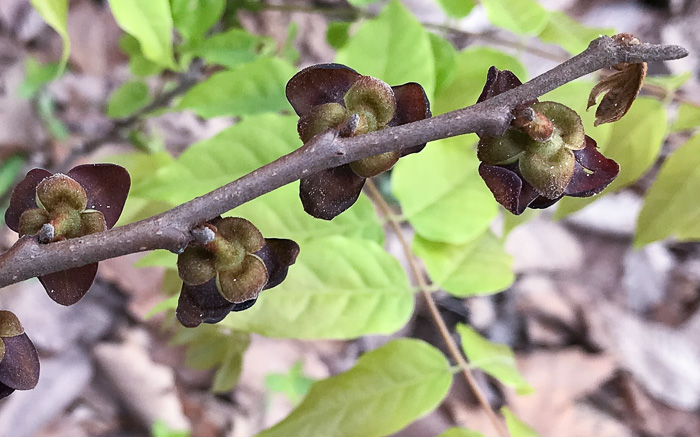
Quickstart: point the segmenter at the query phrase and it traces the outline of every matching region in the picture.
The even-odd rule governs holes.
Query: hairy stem
[[[502,422],[493,410],[488,400],[480,388],[469,366],[450,333],[431,294],[432,290],[425,278],[422,270],[419,266],[415,257],[398,221],[392,218],[393,214],[390,208],[372,180],[366,180],[366,186],[371,198],[391,227],[399,241],[405,256],[408,261],[410,270],[414,279],[427,303],[431,316],[439,331],[452,357],[458,365],[468,384],[480,404],[484,409],[500,437],[508,437],[509,433]]]
[[[0,255],[0,288],[26,279],[132,253],[156,249],[166,249],[177,252],[183,249],[192,238],[190,231],[195,226],[275,189],[311,174],[364,158],[396,150],[401,150],[427,142],[468,133],[500,134],[507,128],[512,118],[511,111],[518,104],[535,98],[591,72],[623,62],[636,62],[678,59],[689,54],[683,47],[648,44],[628,45],[618,43],[609,37],[602,37],[593,41],[585,51],[528,82],[484,102],[435,117],[350,138],[339,138],[335,132],[329,130],[318,135],[302,147],[218,189],[156,216],[129,225],[82,237],[49,244],[39,244],[35,237],[25,236],[6,252]]]

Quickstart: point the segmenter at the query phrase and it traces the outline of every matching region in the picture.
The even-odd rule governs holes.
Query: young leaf
[[[264,42],[263,38],[240,29],[230,29],[229,31],[216,34],[211,37],[206,39],[196,46],[193,50],[194,55],[202,57],[207,63],[221,65],[232,69],[240,65],[254,61],[257,57],[258,47]]]
[[[497,379],[502,383],[515,389],[518,394],[527,394],[533,392],[534,390],[521,375],[517,368],[514,355],[511,349],[505,344],[493,343],[484,338],[471,328],[462,324],[458,324],[456,329],[460,335],[462,348],[469,361],[471,366],[478,368]]]
[[[505,290],[513,282],[514,277],[511,271],[512,263],[512,257],[504,251],[503,242],[493,235],[489,230],[483,234],[464,244],[454,245],[429,241],[417,235],[413,242],[413,250],[424,262],[433,282],[451,294],[460,297],[491,294]]]
[[[398,85],[408,82],[416,82],[422,85],[431,102],[435,86],[435,71],[429,34],[412,14],[397,0],[392,0],[375,19],[365,21],[346,45],[339,50],[336,57],[336,62],[350,66],[360,73],[378,78],[391,85]]]
[[[373,3],[377,1],[378,0],[348,0],[348,2],[352,5],[356,7],[363,7]]]
[[[510,31],[520,35],[537,35],[546,26],[548,19],[548,12],[535,0],[520,0],[516,1],[504,0],[481,0],[481,3],[485,10],[488,19],[493,25]]]
[[[335,49],[339,50],[350,40],[349,30],[352,23],[344,21],[334,21],[329,23],[326,34],[326,39],[329,45]]]
[[[25,78],[18,88],[18,94],[25,99],[30,99],[36,96],[36,95],[43,86],[56,78],[59,73],[60,64],[56,63],[42,64],[39,61],[32,57],[27,57],[25,63]]]
[[[127,117],[148,104],[150,100],[148,87],[143,81],[131,81],[123,84],[112,93],[107,105],[107,115],[111,118],[122,118]]]
[[[690,103],[683,102],[679,106],[677,115],[675,120],[671,127],[671,132],[678,132],[700,128],[700,107]]]
[[[31,3],[40,14],[45,21],[60,35],[63,41],[63,47],[61,59],[56,74],[58,77],[63,72],[66,66],[70,52],[70,42],[67,29],[67,18],[68,0],[31,0]]]
[[[181,431],[171,430],[165,422],[161,420],[159,420],[152,425],[151,430],[151,437],[190,437],[190,431]]]
[[[282,393],[295,405],[299,404],[303,398],[308,392],[315,380],[311,378],[307,377],[303,374],[303,361],[299,360],[290,369],[288,374],[284,374],[272,373],[265,376],[265,386],[271,393]]]
[[[590,42],[602,35],[611,35],[615,33],[615,30],[611,28],[596,28],[584,26],[564,13],[559,11],[552,11],[548,14],[548,18],[546,26],[538,36],[539,40],[559,45],[572,55],[578,54],[587,48]]]
[[[645,84],[656,86],[664,89],[664,90],[667,95],[671,95],[684,85],[692,76],[692,72],[687,72],[674,75],[669,74],[665,75],[661,75],[647,76],[645,79]]]
[[[505,416],[506,425],[512,437],[538,437],[537,431],[535,431],[522,421],[513,414],[507,407],[501,408],[501,413]]]
[[[445,12],[450,16],[456,18],[462,18],[467,16],[471,11],[475,5],[475,0],[438,0],[438,2]]]
[[[147,59],[143,54],[138,40],[129,34],[125,34],[119,41],[120,48],[129,56],[129,65],[130,71],[133,75],[142,77],[160,74],[163,69],[163,67]]]
[[[296,71],[294,67],[285,61],[278,58],[261,58],[253,62],[242,65],[233,70],[216,73],[207,80],[196,85],[183,97],[178,106],[179,109],[190,109],[203,118],[209,118],[219,116],[238,116],[269,112],[277,112],[290,108],[284,92],[286,82]]]
[[[456,73],[457,57],[457,52],[450,42],[440,36],[430,33],[430,38],[435,66],[435,96],[440,95],[443,89],[447,84],[451,83],[454,78]]]
[[[143,55],[148,59],[163,67],[170,68],[175,68],[171,43],[173,24],[169,0],[151,0],[147,1],[135,0],[109,0],[110,7],[117,23],[121,28],[139,41]]]
[[[700,174],[698,168],[700,153],[700,133],[672,153],[664,163],[656,179],[646,195],[644,204],[637,221],[637,231],[635,237],[635,246],[639,247],[645,244],[671,236],[675,236],[681,240],[694,240],[700,238],[700,224],[697,219],[700,214],[700,204],[695,200],[700,189]]]
[[[479,176],[477,155],[471,146],[473,138],[461,136],[434,142],[419,154],[407,156],[400,160],[394,168],[392,186],[394,193],[401,203],[404,214],[419,235],[429,240],[457,244],[468,242],[484,232],[498,213],[498,206],[490,192]]]
[[[392,434],[437,407],[447,393],[452,377],[448,362],[440,351],[427,343],[414,339],[398,339],[362,356],[353,368],[341,374],[316,382],[302,402],[289,416],[273,427],[261,433],[256,437],[353,435],[367,437],[382,436]]]
[[[464,428],[454,427],[442,432],[438,437],[484,437],[482,433]]]
[[[509,70],[516,74],[524,82],[526,78],[525,70],[521,63],[515,58],[500,51],[484,47],[475,47],[464,50],[456,55],[456,67],[452,80],[443,82],[433,101],[432,108],[433,115],[437,115],[474,104],[481,93],[486,79],[486,73],[491,66]]]
[[[237,330],[252,332],[271,337],[309,339],[348,339],[370,334],[390,334],[401,328],[409,319],[413,310],[413,295],[404,271],[395,259],[374,242],[336,236],[310,240],[305,243],[295,264],[289,271],[288,277],[280,286],[263,292],[253,307],[226,319],[221,323]]]
[[[206,33],[221,17],[225,8],[225,0],[171,0],[172,14],[174,24],[176,28],[186,41],[191,41],[201,39]]]

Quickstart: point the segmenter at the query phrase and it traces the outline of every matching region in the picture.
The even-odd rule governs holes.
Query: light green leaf
[[[283,52],[284,59],[291,64],[296,64],[300,56],[299,51],[295,47],[295,42],[297,37],[298,31],[298,25],[295,21],[291,21],[288,27],[287,33],[287,37],[284,45]]]
[[[451,43],[445,39],[437,35],[429,33],[435,66],[435,74],[436,78],[435,93],[436,96],[441,94],[443,88],[453,81],[456,73],[457,57],[457,52]]]
[[[174,295],[160,302],[153,307],[145,316],[145,320],[148,320],[152,318],[156,315],[164,311],[170,310],[174,310],[177,306],[179,298],[179,295]]]
[[[639,247],[654,241],[673,236],[681,240],[697,240],[700,236],[700,203],[695,201],[700,190],[700,133],[672,153],[664,163],[656,179],[646,195],[643,207],[638,218],[635,239],[635,246]]]
[[[344,21],[333,21],[328,24],[326,35],[327,42],[330,46],[337,50],[341,49],[350,39],[349,31],[352,23]]]
[[[685,73],[674,75],[663,75],[647,76],[644,80],[645,85],[651,85],[663,88],[666,93],[671,95],[684,85],[692,76],[692,72],[685,72]]]
[[[61,59],[58,68],[56,72],[56,76],[60,76],[63,72],[66,66],[70,52],[70,42],[67,29],[67,18],[68,0],[30,0],[33,7],[39,12],[42,17],[61,37],[63,41],[63,47]]]
[[[234,313],[222,322],[226,326],[243,331],[252,332],[271,337],[310,339],[347,339],[372,334],[390,334],[401,328],[409,319],[413,310],[413,295],[405,273],[397,261],[376,243],[371,241],[334,236],[306,241],[302,246],[297,262],[289,270],[288,276],[280,286],[263,292],[254,306],[244,312]]]
[[[242,64],[254,61],[258,56],[258,48],[265,39],[240,29],[232,29],[226,32],[217,34],[211,37],[206,39],[196,46],[193,52],[196,56],[202,57],[207,63],[221,65],[230,68],[234,68]]]
[[[221,17],[224,11],[225,5],[225,0],[171,0],[173,22],[176,28],[186,41],[198,40],[203,37],[206,33]]]
[[[438,0],[438,2],[445,12],[450,16],[456,18],[462,18],[467,16],[471,11],[475,5],[475,0]]]
[[[183,97],[178,106],[179,109],[190,109],[203,118],[209,118],[219,116],[238,116],[269,112],[277,112],[291,108],[285,97],[285,86],[290,77],[296,72],[295,68],[284,60],[277,58],[261,58],[253,62],[242,65],[235,69],[214,74],[209,79],[196,85]]]
[[[152,179],[134,187],[130,196],[162,201],[175,205],[183,203],[232,181],[298,148],[301,144],[296,132],[296,117],[264,114],[249,117],[212,138],[195,144],[186,150],[177,161],[159,170]],[[381,243],[383,239],[383,232],[372,205],[365,196],[361,196],[355,205],[332,221],[314,219],[303,211],[298,196],[298,183],[293,183],[273,191],[235,209],[231,214],[244,217],[253,222],[266,237],[277,237],[290,238],[300,243],[308,239],[332,235],[341,235],[368,239]]]
[[[696,129],[700,126],[700,106],[684,102],[679,105],[678,113],[674,122],[671,127],[671,132],[677,132]]]
[[[598,143],[599,149],[605,156],[616,161],[620,167],[620,172],[618,176],[605,190],[602,194],[613,192],[631,184],[647,172],[656,160],[666,134],[667,124],[666,110],[663,104],[655,99],[646,97],[638,97],[630,110],[621,120],[612,124],[610,138],[604,143]],[[587,198],[564,198],[559,204],[555,217],[559,218],[579,210],[594,201],[598,197],[594,196]]]
[[[559,45],[571,54],[577,54],[586,49],[591,41],[603,35],[613,35],[616,30],[609,28],[596,28],[584,26],[564,13],[559,11],[553,11],[548,14],[548,18],[546,26],[537,37],[543,41]]]
[[[152,425],[151,430],[151,437],[190,437],[190,431],[183,431],[171,430],[165,422],[161,420],[159,420]]]
[[[489,67],[494,66],[502,70],[511,70],[523,83],[527,78],[524,68],[520,62],[515,58],[495,49],[483,47],[473,47],[465,50],[456,55],[456,69],[452,80],[444,84],[436,94],[432,106],[433,114],[437,115],[474,104],[481,93],[484,85]]]
[[[20,154],[14,154],[16,155],[11,155],[3,159],[0,163],[0,196],[4,195],[9,190],[13,187],[15,181],[25,163],[26,158]]]
[[[462,324],[458,324],[456,329],[460,335],[462,348],[469,361],[471,366],[478,368],[497,379],[502,383],[515,389],[518,394],[525,394],[532,393],[534,390],[521,375],[517,368],[514,355],[511,349],[505,344],[493,343],[484,338],[471,328]]]
[[[378,0],[347,0],[349,1],[347,2],[356,7],[363,7],[376,2]]]
[[[113,92],[107,104],[107,115],[111,118],[123,118],[128,116],[147,105],[150,100],[148,87],[143,81],[131,81],[123,84]]]
[[[299,360],[291,367],[288,374],[271,373],[265,376],[265,386],[267,390],[273,393],[280,393],[285,395],[293,405],[298,405],[310,389],[315,380],[304,375],[303,372],[303,361]]]
[[[478,175],[478,162],[473,145],[475,140],[474,136],[463,136],[431,142],[421,153],[408,156],[401,159],[393,169],[392,189],[401,203],[403,213],[419,235],[430,240],[458,244],[467,242],[484,232],[498,213],[498,206],[491,193]]]
[[[59,118],[58,119],[55,113],[55,103],[52,96],[47,93],[44,93],[39,95],[37,102],[38,111],[39,115],[53,137],[58,140],[65,140],[69,135],[68,129]]]
[[[504,290],[513,282],[514,277],[511,271],[512,263],[512,257],[504,251],[503,242],[487,230],[484,234],[464,244],[456,245],[434,242],[416,236],[413,242],[413,250],[424,262],[433,282],[451,294],[460,297],[493,294]]]
[[[212,389],[215,392],[223,392],[231,390],[235,385],[240,374],[243,356],[250,343],[250,334],[238,332],[215,325],[204,324],[194,329],[188,328],[183,328],[175,334],[171,340],[172,345],[186,345],[185,364],[190,367],[200,370],[207,370],[218,366]]]
[[[128,55],[130,71],[133,75],[142,77],[160,74],[159,73],[164,69],[161,66],[145,58],[141,50],[139,42],[132,36],[126,33],[120,40],[119,44],[121,49]]]
[[[512,437],[538,437],[537,431],[535,431],[522,421],[513,414],[507,407],[501,408],[501,413],[505,416],[506,425]]]
[[[452,378],[450,367],[444,355],[434,347],[420,340],[412,339],[397,339],[360,357],[355,366],[344,373],[316,382],[302,402],[289,416],[273,427],[260,433],[257,437],[322,436],[351,436],[374,437],[389,435],[401,429],[409,423],[431,411],[438,406],[448,391]]]
[[[441,433],[438,437],[484,437],[482,433],[464,428],[457,427],[453,427]]]
[[[175,68],[171,43],[173,24],[169,0],[151,0],[147,1],[137,0],[109,0],[110,7],[117,23],[121,28],[139,41],[142,53],[149,60],[161,66],[168,68]]]
[[[29,99],[33,98],[44,85],[56,78],[59,73],[60,65],[57,63],[42,64],[37,60],[31,56],[26,58],[25,65],[25,79],[20,85],[17,91],[22,98]]]
[[[535,0],[481,0],[481,3],[485,10],[488,19],[494,26],[499,27],[520,35],[536,35],[543,30],[547,23],[550,14]]]
[[[398,85],[408,82],[416,82],[422,85],[431,100],[435,86],[435,71],[429,34],[412,14],[397,0],[388,3],[376,18],[363,23],[347,44],[337,52],[336,62],[350,66],[362,74],[376,77],[391,85]]]

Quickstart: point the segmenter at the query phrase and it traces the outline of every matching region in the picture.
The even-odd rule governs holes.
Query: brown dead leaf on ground
[[[138,268],[134,267],[134,263],[144,255],[141,254],[133,254],[117,258],[106,260],[100,263],[100,268],[99,272],[102,278],[116,285],[129,296],[129,312],[135,317],[143,321],[154,306],[166,298],[161,291],[164,273],[164,269],[158,267]]]

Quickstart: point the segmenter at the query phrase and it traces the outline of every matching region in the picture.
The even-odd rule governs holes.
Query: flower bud
[[[49,213],[44,209],[37,208],[25,210],[21,215],[19,221],[19,236],[30,235],[34,235],[38,233],[42,226],[50,221]]]
[[[370,178],[390,169],[398,160],[400,157],[400,152],[396,151],[393,151],[361,159],[350,163],[350,167],[359,177]]]
[[[95,210],[87,210],[80,213],[81,223],[80,231],[80,235],[82,236],[105,231],[107,228],[105,218],[103,214],[99,211]]]
[[[39,205],[50,211],[60,208],[65,208],[80,211],[84,210],[87,205],[87,196],[85,191],[81,185],[73,179],[68,176],[59,173],[46,178],[39,183],[36,189],[36,193]]]
[[[551,153],[546,153],[542,150],[529,150],[519,161],[519,168],[523,178],[541,195],[549,199],[555,199],[563,194],[574,173],[575,159],[573,153],[565,147],[562,147],[557,149],[551,150]]]
[[[337,103],[328,103],[314,107],[311,111],[300,118],[297,127],[298,132],[302,142],[306,143],[317,134],[331,128],[336,128],[347,121],[350,115],[346,108]]]
[[[394,93],[390,86],[381,80],[368,76],[363,76],[356,80],[344,96],[345,105],[351,112],[369,115],[375,120],[378,127],[383,127],[393,118],[396,108]]]

